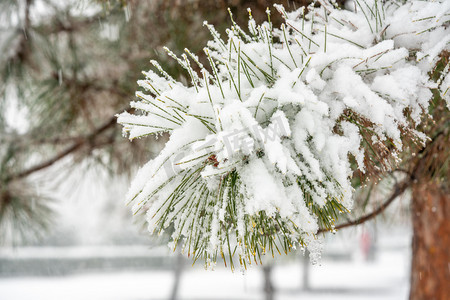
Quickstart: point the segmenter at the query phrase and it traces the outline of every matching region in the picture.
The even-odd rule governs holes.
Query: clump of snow
[[[363,173],[384,163],[372,159],[368,145],[377,144],[389,150],[393,157],[402,150],[402,132],[407,132],[420,140],[426,138],[413,127],[418,125],[432,95],[428,74],[443,50],[449,50],[448,1],[411,1],[399,6],[396,2],[354,1],[350,10],[336,9],[326,1],[319,1],[325,8],[315,9],[311,5],[306,15],[303,8],[288,14],[280,4],[275,6],[285,19],[285,24],[276,30],[269,21],[259,25],[250,17],[248,34],[234,23],[227,33],[227,40],[223,40],[213,26],[205,23],[213,37],[204,51],[209,64],[208,71],[188,49],[180,58],[168,49],[169,55],[175,58],[191,77],[191,86],[186,86],[170,77],[156,62],[152,62],[160,75],[152,71],[144,72],[146,79],[137,82],[146,92],[137,92],[138,101],[130,103],[139,113],[122,113],[117,117],[130,139],[167,132],[172,134],[162,153],[139,171],[127,196],[135,213],[146,212],[149,232],[161,232],[173,224],[172,248],[181,243],[184,252],[211,264],[220,256],[233,267],[233,258],[245,266],[265,253],[286,252],[298,245],[309,248],[313,262],[319,259],[322,246],[316,234],[319,228],[333,229],[336,214],[351,209],[353,189],[350,180],[356,167]],[[440,81],[440,91],[448,91],[448,65]],[[197,73],[191,65],[196,63],[202,72]]]

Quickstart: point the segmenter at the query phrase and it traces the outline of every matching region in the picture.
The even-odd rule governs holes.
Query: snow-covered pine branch
[[[347,5],[349,10],[338,9],[326,1],[320,1],[322,7],[286,12],[280,4],[275,6],[286,20],[280,28],[274,28],[269,21],[257,26],[250,16],[248,33],[233,22],[225,40],[211,25],[205,23],[213,36],[204,50],[209,65],[206,70],[190,52],[179,57],[167,50],[187,72],[192,84],[188,86],[174,80],[156,64],[159,74],[152,71],[144,72],[146,79],[137,82],[146,92],[136,92],[138,100],[130,104],[140,113],[121,113],[117,121],[124,126],[124,133],[133,139],[170,131],[170,138],[160,154],[140,169],[127,195],[128,202],[133,204],[134,213],[146,213],[149,232],[160,233],[173,223],[172,248],[180,243],[184,254],[205,260],[206,266],[214,265],[219,256],[233,268],[236,262],[245,267],[253,261],[259,262],[264,254],[286,253],[297,246],[309,248],[313,262],[318,260],[322,246],[317,231],[321,228],[332,229],[339,214],[351,210],[353,189],[350,180],[355,170],[371,175],[384,171],[395,165],[405,140],[423,143],[427,137],[415,129],[428,107],[432,88],[437,88],[444,93],[448,88],[448,65],[438,86],[430,81],[427,74],[435,65],[441,52],[449,49],[449,1],[410,1],[406,3],[356,0]]]

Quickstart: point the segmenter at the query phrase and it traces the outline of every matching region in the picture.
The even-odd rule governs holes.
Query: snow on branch
[[[338,215],[351,210],[353,190],[350,180],[355,169],[370,176],[392,169],[397,163],[405,141],[424,143],[428,137],[416,130],[433,94],[429,90],[438,88],[444,96],[448,82],[448,66],[444,71],[438,87],[426,74],[435,66],[441,52],[449,50],[449,1],[413,1],[400,5],[394,1],[359,0],[350,5],[353,11],[336,8],[327,1],[319,1],[323,7],[286,12],[280,4],[274,7],[286,19],[280,28],[274,28],[270,20],[259,25],[250,17],[248,33],[233,21],[224,40],[210,24],[204,23],[213,36],[204,50],[209,65],[206,69],[190,51],[180,57],[166,49],[186,71],[192,83],[188,86],[174,80],[155,62],[156,70],[144,72],[145,78],[137,82],[144,92],[136,92],[138,100],[130,103],[139,113],[121,113],[117,119],[130,139],[140,138],[169,131],[171,137],[160,154],[141,168],[130,188],[127,198],[135,214],[146,214],[149,232],[161,233],[171,227],[172,248],[180,244],[185,254],[205,261],[205,266],[213,266],[220,256],[226,265],[246,267],[253,262],[260,263],[264,254],[286,253],[297,247],[308,248],[313,262],[320,258],[321,244],[318,229],[333,230]]]

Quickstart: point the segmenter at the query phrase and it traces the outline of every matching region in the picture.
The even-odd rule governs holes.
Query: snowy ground
[[[407,298],[408,286],[409,250],[405,247],[385,248],[378,251],[376,259],[370,263],[357,258],[339,260],[323,259],[321,266],[311,266],[309,270],[311,291],[304,291],[302,288],[303,258],[295,258],[279,262],[273,271],[273,281],[276,289],[275,300],[303,299],[358,300],[371,299],[395,300]],[[169,299],[173,282],[173,273],[169,270],[149,271],[142,271],[82,274],[59,277],[36,277],[0,278],[0,300],[81,300],[122,300]],[[206,271],[199,267],[192,267],[186,265],[182,276],[178,299],[264,299],[262,288],[263,281],[261,269],[254,267],[243,275],[239,272],[231,273],[228,269],[218,268],[214,271]]]
[[[94,203],[87,194],[99,193],[92,179],[91,186],[76,185],[81,192],[61,192],[61,200],[67,193],[75,198],[62,204],[61,222],[56,228],[66,228],[45,243],[31,247],[14,249],[0,248],[0,300],[150,300],[169,299],[173,283],[173,257],[167,256],[167,247],[150,250],[148,245],[143,245],[147,239],[136,239],[126,225],[132,223],[127,219],[123,220],[121,203],[107,192],[97,197]],[[273,277],[276,300],[304,299],[309,300],[374,300],[407,299],[408,289],[411,233],[408,225],[388,224],[379,218],[376,225],[369,223],[359,227],[340,231],[335,235],[327,235],[324,257],[320,266],[311,266],[309,270],[310,291],[303,290],[303,257],[299,256],[281,260],[274,268]],[[206,271],[199,266],[193,267],[186,263],[181,280],[178,299],[223,300],[264,299],[262,271],[254,267],[244,275],[218,267],[214,272]],[[366,262],[361,259],[360,240],[362,227],[376,236],[377,255],[374,261]],[[394,215],[396,220],[402,216],[401,201],[392,205],[386,213]],[[124,195],[120,184],[115,182],[109,191],[116,195]],[[120,238],[120,245],[110,246],[117,231],[130,239]],[[117,211],[110,209],[110,203],[118,203]],[[139,242],[141,246],[128,246]],[[125,191],[128,184],[122,184]],[[389,216],[384,220],[394,220]],[[31,261],[39,264],[31,266]]]

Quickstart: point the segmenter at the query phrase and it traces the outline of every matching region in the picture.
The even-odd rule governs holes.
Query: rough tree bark
[[[415,157],[410,174],[412,182],[412,218],[413,232],[412,251],[410,300],[439,300],[449,299],[450,291],[450,172],[449,160],[450,154],[450,116],[449,111],[444,101],[437,96],[431,110],[433,117],[424,124],[428,136],[432,137],[425,147],[421,149]],[[449,63],[449,57],[446,51],[442,56],[442,63],[437,64],[442,68]],[[440,75],[438,67],[435,72],[439,77]]]
[[[448,299],[450,292],[450,199],[449,193],[436,184],[422,184],[418,183],[413,186],[412,193],[412,215],[413,231],[412,254],[411,281],[410,300],[441,300]]]

